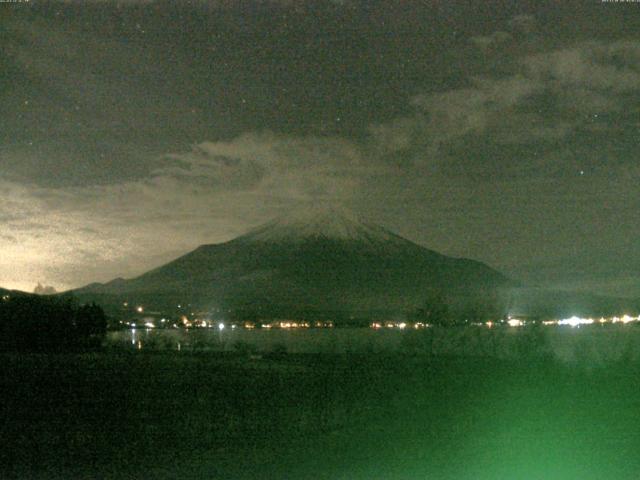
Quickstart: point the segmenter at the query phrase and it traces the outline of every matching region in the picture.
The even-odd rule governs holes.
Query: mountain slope
[[[92,284],[75,292],[82,297],[100,295],[120,299],[132,299],[166,305],[188,302],[202,309],[249,310],[269,311],[276,315],[306,311],[321,312],[340,311],[345,312],[392,311],[405,312],[422,305],[430,291],[440,292],[454,303],[477,292],[492,291],[511,284],[503,275],[481,263],[471,260],[447,257],[413,243],[379,226],[366,223],[349,214],[331,209],[315,209],[275,220],[229,242],[203,246],[169,263],[130,280],[117,279],[106,284]]]

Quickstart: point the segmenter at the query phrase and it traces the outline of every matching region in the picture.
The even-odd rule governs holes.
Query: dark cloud
[[[55,2],[27,7],[14,5],[2,32],[0,91],[0,249],[0,285],[31,289],[36,279],[62,288],[138,274],[200,244],[227,240],[297,204],[338,203],[352,208],[418,242],[448,254],[477,258],[526,280],[548,278],[558,285],[569,285],[640,292],[632,271],[619,281],[607,267],[626,255],[637,261],[640,253],[629,246],[640,207],[636,190],[640,44],[632,18],[606,5],[579,9],[550,2],[475,2],[426,5],[422,2],[175,2],[153,1],[105,2]]]
[[[371,134],[375,152],[393,159],[402,158],[414,165],[423,165],[430,171],[447,172],[454,176],[492,177],[499,176],[525,176],[574,175],[584,169],[591,171],[606,169],[611,173],[632,161],[633,139],[624,133],[625,128],[634,131],[637,127],[634,120],[640,95],[640,79],[634,68],[618,60],[618,52],[624,51],[624,58],[632,57],[640,46],[640,42],[625,42],[607,43],[590,42],[569,48],[523,56],[514,62],[515,74],[499,77],[470,77],[465,87],[414,96],[411,102],[415,109],[414,114],[371,127]],[[607,161],[598,165],[592,160],[595,156],[606,157]]]

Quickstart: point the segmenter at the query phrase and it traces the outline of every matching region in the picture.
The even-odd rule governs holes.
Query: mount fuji
[[[365,316],[372,312],[408,312],[423,305],[430,293],[437,292],[453,305],[465,299],[513,285],[506,277],[482,263],[472,260],[445,256],[416,244],[376,224],[367,223],[354,214],[333,208],[314,208],[295,212],[267,223],[225,243],[203,245],[175,260],[132,279],[117,279],[104,284],[92,284],[74,291],[79,297],[113,305],[125,301],[142,303],[160,309],[175,308],[176,304],[189,303],[194,309],[222,311],[240,317],[325,316],[329,314],[354,316]]]

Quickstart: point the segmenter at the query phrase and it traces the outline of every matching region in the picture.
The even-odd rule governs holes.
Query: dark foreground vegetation
[[[633,479],[640,470],[640,458],[635,450],[640,442],[639,364],[622,363],[591,368],[561,365],[543,359],[505,363],[496,360],[370,355],[279,355],[272,358],[253,358],[239,354],[136,353],[36,354],[4,354],[0,356],[0,439],[0,478],[17,479],[169,479],[503,479]]]
[[[59,352],[98,349],[106,332],[107,322],[103,309],[95,304],[80,305],[74,297],[68,295],[58,296],[43,296],[20,293],[4,294],[0,299],[0,351],[45,352]]]

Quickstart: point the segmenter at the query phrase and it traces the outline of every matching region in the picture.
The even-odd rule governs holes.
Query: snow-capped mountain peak
[[[365,242],[380,241],[386,242],[400,240],[397,236],[379,226],[365,222],[352,212],[334,207],[326,207],[322,206],[295,210],[277,218],[251,231],[241,238],[245,240],[271,242],[296,241],[313,238],[320,238],[337,240],[367,241]]]

